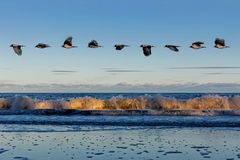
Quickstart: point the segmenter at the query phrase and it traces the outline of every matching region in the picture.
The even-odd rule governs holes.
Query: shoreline
[[[92,116],[240,116],[240,110],[154,110],[148,109],[140,110],[142,109],[130,110],[84,110],[64,109],[44,109],[24,110],[13,110],[10,109],[6,110],[0,110],[0,115],[52,115],[57,115],[59,116],[64,115],[62,116],[69,115]]]

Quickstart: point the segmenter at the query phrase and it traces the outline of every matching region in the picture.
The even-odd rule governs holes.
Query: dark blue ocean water
[[[159,96],[172,99],[173,98],[177,100],[186,100],[207,96],[222,96],[230,98],[230,97],[239,96],[240,94],[240,93],[0,93],[0,98],[11,98],[19,96],[26,96],[31,98],[35,100],[67,100],[76,98],[91,97],[91,98],[104,99],[104,100],[114,98],[112,97],[125,98],[134,98],[142,96],[148,96],[152,97]]]

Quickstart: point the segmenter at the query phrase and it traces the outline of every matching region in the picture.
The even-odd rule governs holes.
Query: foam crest
[[[35,102],[34,107],[34,109],[63,109],[66,107],[64,107],[66,102],[62,101],[38,101],[40,102]]]
[[[16,96],[18,97],[11,98],[9,101],[10,105],[10,109],[14,110],[29,109],[34,109],[34,104],[35,104],[33,100],[29,97],[25,96]]]
[[[185,101],[179,101],[175,99],[161,99],[160,104],[164,109],[168,109],[183,110],[193,110],[195,109],[204,110],[215,109],[213,110],[220,109],[224,110],[229,109],[231,109],[231,107],[229,104],[228,98],[224,97],[216,96],[205,96],[207,97],[196,98]]]
[[[135,98],[131,99],[127,99],[114,97],[109,100],[106,100],[105,103],[105,107],[103,108],[108,109],[145,109],[145,107],[147,103],[147,99],[143,97]]]
[[[0,98],[0,109],[8,109],[10,104],[8,102],[6,99]]]
[[[100,99],[92,98],[80,98],[76,99],[73,99],[68,102],[65,103],[64,108],[69,109],[87,110],[101,110],[105,108],[105,101]]]
[[[41,101],[37,100],[34,100],[29,97],[23,96],[17,96],[19,97],[14,97],[7,99],[0,98],[0,109],[23,110],[35,109],[39,110],[44,109],[62,109],[85,110],[116,110],[120,109],[125,110],[139,110],[143,109],[162,110],[233,110],[240,109],[240,96],[229,97],[219,96],[206,96],[198,98],[195,98],[187,100],[179,100],[172,98],[167,98],[159,96],[154,97],[148,96],[142,96],[135,98],[131,98],[113,97],[107,100],[103,99],[98,99],[90,97],[79,98],[68,100],[45,100]]]

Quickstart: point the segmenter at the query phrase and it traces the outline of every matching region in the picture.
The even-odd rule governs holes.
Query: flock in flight
[[[230,47],[225,44],[225,40],[224,39],[216,38],[215,41],[215,46],[213,47],[220,49],[228,48]],[[151,49],[152,47],[156,47],[155,46],[147,44],[143,44],[139,46],[142,47],[143,51],[143,53],[145,56],[149,56],[152,54]],[[72,43],[72,37],[68,37],[63,43],[62,47],[68,49],[72,48],[76,48],[78,46],[74,46]],[[12,47],[15,53],[20,56],[21,54],[22,56],[22,47],[24,47],[24,45],[17,44],[13,44],[9,47]],[[193,42],[190,48],[194,49],[198,49],[207,48],[204,46],[204,42],[198,41],[197,42]],[[104,47],[100,45],[99,45],[97,41],[95,40],[93,40],[88,43],[88,47],[91,48],[95,48]],[[170,49],[170,50],[175,52],[179,52],[179,49],[177,49],[181,46],[173,45],[165,45],[165,47]],[[50,45],[43,43],[39,43],[34,47],[41,49],[47,48],[51,46]],[[121,44],[116,44],[114,46],[116,50],[121,50],[125,48],[125,47],[129,47],[129,45]]]

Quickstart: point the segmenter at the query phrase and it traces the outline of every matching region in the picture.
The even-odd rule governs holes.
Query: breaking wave
[[[36,110],[47,109],[62,109],[85,110],[140,110],[144,109],[161,110],[235,110],[240,109],[240,96],[229,97],[221,96],[215,95],[217,96],[206,96],[194,98],[187,100],[179,100],[172,98],[168,98],[160,96],[141,96],[134,98],[129,98],[113,97],[110,99],[100,99],[89,97],[78,98],[67,100],[36,100],[26,96],[18,96],[10,98],[0,98],[0,109],[19,110],[33,110],[38,109]]]

